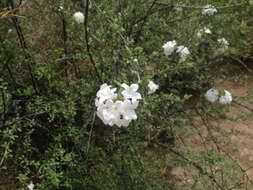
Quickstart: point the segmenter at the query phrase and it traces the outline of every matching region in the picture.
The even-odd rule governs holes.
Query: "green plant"
[[[35,184],[35,189],[109,189],[207,189],[228,189],[235,186],[239,189],[243,189],[245,172],[226,150],[230,144],[229,135],[233,134],[212,123],[213,119],[218,121],[224,114],[226,107],[221,105],[210,105],[204,99],[204,93],[213,85],[216,74],[210,72],[223,61],[234,57],[239,60],[251,57],[248,47],[249,33],[253,30],[244,22],[250,22],[251,7],[247,1],[216,1],[211,4],[219,9],[216,15],[206,16],[202,12],[205,5],[203,1],[190,2],[186,0],[172,3],[161,1],[88,1],[79,6],[77,2],[48,0],[28,3],[17,11],[12,12],[0,19],[0,34],[4,34],[0,43],[0,80],[1,98],[0,102],[1,118],[0,147],[0,177],[13,176],[16,181],[14,189],[26,189],[31,182]],[[97,91],[104,82],[113,86],[125,83],[129,84],[138,83],[142,98],[136,111],[138,118],[130,123],[127,128],[105,125],[96,115],[95,99]],[[170,55],[164,55],[163,44],[175,40],[178,45]],[[72,15],[77,11],[84,12],[85,19],[83,24],[76,23]],[[185,176],[180,180],[170,172],[176,167],[183,167]],[[150,94],[147,87],[150,79],[160,86],[156,93]],[[7,21],[11,23],[17,35],[7,35]],[[179,46],[187,47],[189,53],[183,61]],[[205,33],[198,37],[198,32],[206,27],[211,28],[212,34]],[[6,3],[13,9],[19,6],[16,1],[11,0]],[[196,138],[199,142],[199,148],[194,148],[191,141]],[[218,42],[224,37],[228,40],[229,46]],[[196,118],[200,118],[201,123],[195,123]],[[249,52],[242,58],[245,51]],[[246,34],[241,37],[241,32]]]

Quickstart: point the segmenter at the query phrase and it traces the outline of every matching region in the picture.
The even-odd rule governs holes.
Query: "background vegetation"
[[[110,190],[123,189],[135,190],[150,189],[162,190],[167,189],[203,189],[207,190],[250,189],[251,184],[245,171],[230,154],[236,150],[236,146],[231,146],[230,135],[238,133],[235,129],[225,130],[213,123],[223,117],[229,106],[208,103],[204,98],[204,93],[214,85],[214,80],[219,76],[221,71],[235,67],[251,71],[253,43],[252,32],[252,2],[244,0],[197,1],[181,0],[168,1],[164,0],[122,0],[92,1],[64,0],[44,0],[34,1],[2,0],[0,4],[0,89],[1,94],[0,103],[1,120],[0,133],[0,178],[10,177],[15,181],[14,189],[26,189],[31,182],[35,185],[34,189],[53,190],[106,189]],[[125,128],[105,126],[96,115],[95,96],[101,85],[105,83],[115,86],[119,83],[138,83],[138,74],[141,79],[140,91],[143,97],[137,110],[138,119]],[[185,62],[179,63],[178,55],[165,56],[162,47],[166,41],[176,40],[179,45],[187,46],[191,53]],[[216,14],[209,16],[202,14],[203,7],[210,3],[218,9]],[[220,46],[217,40],[224,37],[229,43],[229,49],[222,53],[216,53]],[[159,90],[148,96],[147,84],[150,79],[159,85]],[[185,179],[179,179],[170,171],[177,166],[184,169]],[[84,12],[85,20],[83,24],[76,23],[72,15],[78,11]],[[205,27],[209,28],[213,34],[205,34],[200,38],[196,33]],[[198,147],[191,146],[193,140],[198,140]],[[195,119],[201,119],[201,125],[195,123]]]

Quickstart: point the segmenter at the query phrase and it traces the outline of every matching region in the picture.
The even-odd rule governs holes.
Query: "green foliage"
[[[187,0],[173,2],[183,6],[181,12],[166,1],[159,2],[142,0],[114,1],[92,1],[89,9],[88,28],[83,24],[76,23],[72,15],[77,11],[84,11],[83,1],[48,1],[31,2],[15,14],[8,15],[0,20],[0,45],[0,91],[1,95],[0,104],[1,120],[0,143],[0,177],[13,176],[16,180],[15,189],[27,189],[27,185],[32,181],[35,185],[35,189],[47,190],[64,189],[68,190],[83,189],[127,189],[131,190],[146,189],[201,189],[212,190],[217,189],[217,183],[228,189],[243,182],[244,173],[233,159],[220,148],[230,147],[229,133],[212,124],[210,118],[220,119],[224,113],[224,106],[210,105],[205,102],[203,96],[207,89],[212,86],[216,74],[210,75],[210,71],[225,58],[242,61],[252,57],[251,18],[252,5],[238,0],[226,1],[214,1],[213,5],[220,8],[217,14],[210,16],[203,16],[201,7],[212,1],[197,1],[193,3]],[[103,82],[111,85],[125,83],[137,83],[139,76],[141,80],[139,86],[143,98],[137,111],[138,119],[132,122],[128,128],[122,128],[106,126],[96,116],[96,109],[94,102],[97,91]],[[187,46],[192,53],[185,62],[179,63],[179,56],[175,52],[169,56],[165,56],[162,47],[164,43],[175,39],[179,45]],[[230,48],[222,54],[216,53],[220,46],[217,40],[224,37],[229,41]],[[160,86],[155,94],[148,94],[148,80],[154,80]],[[184,168],[186,180],[177,178],[171,171],[176,167]],[[191,147],[191,140],[199,135],[202,139],[199,150]],[[212,34],[204,34],[200,39],[197,35],[198,31],[206,27],[211,28]],[[203,122],[197,128],[193,122],[197,115]],[[8,34],[8,23],[12,23],[13,32]],[[88,33],[88,42],[85,36],[85,29]],[[237,189],[244,188],[241,184]],[[19,6],[15,0],[14,5]],[[90,49],[87,49],[87,41]],[[221,179],[221,175],[227,176]]]

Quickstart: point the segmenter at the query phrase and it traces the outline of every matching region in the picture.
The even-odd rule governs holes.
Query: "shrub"
[[[13,176],[16,182],[15,189],[27,189],[30,183],[35,184],[35,189],[169,189],[228,189],[237,185],[237,189],[243,188],[245,172],[225,151],[229,144],[230,133],[210,123],[210,117],[219,119],[219,115],[227,106],[211,105],[204,100],[204,93],[212,86],[215,75],[209,72],[224,59],[234,58],[238,60],[251,57],[251,52],[244,48],[250,46],[250,12],[252,8],[248,3],[236,0],[204,3],[200,0],[193,3],[177,1],[173,4],[163,1],[109,1],[101,2],[92,0],[90,6],[87,4],[79,6],[77,2],[48,0],[28,3],[13,13],[3,14],[0,20],[5,25],[0,25],[0,32],[4,37],[0,44],[1,75],[0,80],[1,95],[0,106],[2,120],[0,138],[1,165],[0,177]],[[96,115],[95,99],[97,91],[104,82],[120,89],[118,99],[123,98],[120,94],[123,89],[120,84],[139,84],[139,91],[142,97],[136,110],[138,118],[130,123],[127,128],[105,125]],[[183,184],[170,172],[175,167],[185,168],[186,178]],[[163,46],[167,41],[176,41],[176,47],[165,56]],[[200,144],[201,149],[197,150],[190,146],[190,141],[198,135],[203,138]],[[85,22],[76,23],[73,15],[79,11],[84,12]],[[150,79],[160,86],[153,94],[149,93],[148,86]],[[217,12],[203,14],[203,7],[209,4],[217,8]],[[194,125],[193,119],[196,115],[202,119],[204,127]],[[16,34],[7,34],[9,22]],[[18,6],[17,2],[11,0],[7,3],[13,8]],[[201,136],[205,131],[209,131],[207,136]],[[211,32],[203,32],[205,28],[209,28]],[[197,34],[201,31],[201,37]]]

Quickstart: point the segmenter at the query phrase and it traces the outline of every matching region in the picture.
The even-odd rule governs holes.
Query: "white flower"
[[[98,107],[97,114],[100,119],[107,125],[107,124],[111,126],[115,124],[117,120],[121,119],[120,118],[120,110],[122,106],[122,101],[116,101],[115,103],[111,100],[107,100],[105,104]]]
[[[63,6],[59,6],[59,11],[63,10]]]
[[[126,85],[128,84],[123,83],[121,86],[126,90],[123,90],[122,93],[123,97],[127,99],[131,99],[132,101],[133,102],[134,102],[139,99],[143,99],[141,98],[141,94],[137,92],[138,88],[139,88],[138,84],[133,84],[130,86]]]
[[[75,13],[74,14],[74,18],[75,20],[78,24],[83,23],[84,23],[84,16],[82,12],[77,12]]]
[[[224,38],[223,38],[216,40],[224,46],[229,46],[229,45],[228,41]]]
[[[10,29],[9,28],[8,33],[11,33],[12,31],[12,29]]]
[[[138,106],[138,101],[132,103],[130,100],[120,101],[113,102],[112,100],[107,100],[105,104],[101,105],[98,107],[97,112],[98,117],[102,120],[104,124],[109,125],[111,126],[116,125],[119,127],[123,126],[127,126],[130,124],[131,120],[136,120],[137,118],[137,114],[136,116],[135,110]]]
[[[204,34],[202,33],[211,34],[212,34],[211,30],[205,27],[205,28],[198,31],[197,36],[200,37]]]
[[[117,89],[115,88],[111,89],[111,86],[106,84],[105,82],[102,86],[101,84],[100,90],[99,90],[96,95],[97,97],[95,103],[97,107],[98,105],[103,103],[107,100],[111,100],[117,97],[117,94],[115,93]]]
[[[177,4],[174,8],[174,10],[176,10],[178,12],[182,12],[183,10],[183,8],[179,5],[178,7]]]
[[[138,103],[138,101],[132,102],[129,100],[125,100],[122,105],[122,109],[120,110],[122,115],[125,120],[136,120],[137,118],[137,114],[136,116],[135,110],[138,106],[139,101]]]
[[[172,53],[175,49],[176,48],[176,44],[177,44],[175,40],[171,41],[166,42],[163,46],[162,46],[164,50],[164,54],[167,56],[172,54]]]
[[[180,45],[182,46],[178,46],[177,49],[177,51],[175,52],[179,53],[180,57],[179,63],[180,61],[180,63],[185,61],[187,57],[190,53],[187,47]]]
[[[28,186],[28,188],[29,190],[33,190],[34,186],[35,185],[31,182]]]
[[[219,103],[222,104],[230,104],[232,101],[232,97],[231,93],[226,90],[224,90],[225,94],[225,95],[220,97],[219,99]]]
[[[205,97],[208,101],[213,103],[214,102],[218,100],[219,96],[219,91],[217,89],[213,88],[210,89],[206,92]]]
[[[210,16],[217,12],[217,10],[214,6],[210,5],[205,5],[207,6],[204,6],[202,11],[202,15],[206,15]]]
[[[151,94],[155,92],[159,87],[160,86],[154,83],[154,82],[150,80],[148,86],[149,89],[148,94]]]
[[[219,39],[217,40],[220,45],[221,43],[221,47],[216,51],[219,53],[223,53],[227,50],[229,45],[228,41],[224,38]]]
[[[122,87],[126,89],[122,91],[122,95],[123,95],[125,99],[124,101],[118,100],[114,101],[117,97],[117,96],[116,92],[115,94],[116,88],[111,89],[111,86],[110,86],[105,83],[105,84],[101,85],[100,89],[97,93],[97,96],[95,100],[95,104],[97,108],[97,116],[102,120],[104,124],[112,126],[117,125],[118,127],[125,126],[125,127],[129,125],[132,120],[136,120],[137,118],[137,114],[136,116],[135,110],[138,106],[138,99],[141,99],[141,95],[137,92],[135,92],[139,89],[137,84],[132,84],[130,87],[124,83],[123,82]]]

